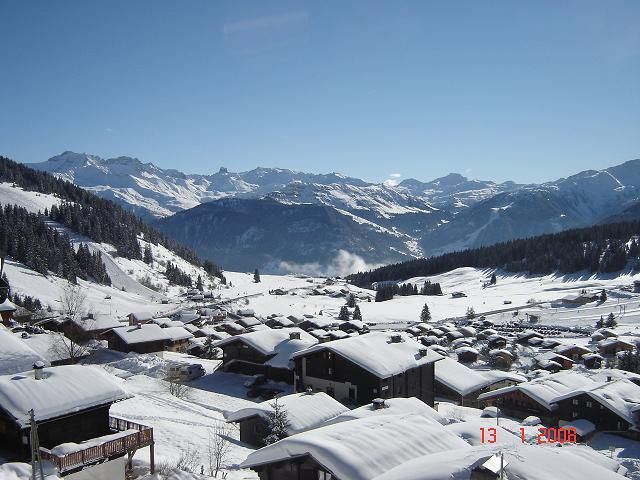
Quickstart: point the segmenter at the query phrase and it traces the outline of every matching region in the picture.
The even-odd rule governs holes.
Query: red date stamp
[[[537,443],[538,445],[556,443],[577,443],[577,433],[576,429],[572,427],[564,428],[543,428],[538,428]],[[492,444],[497,442],[497,429],[494,427],[486,428],[480,428],[481,438],[481,443],[483,444],[487,443]],[[521,438],[522,444],[526,443],[525,434],[525,428],[520,427]]]

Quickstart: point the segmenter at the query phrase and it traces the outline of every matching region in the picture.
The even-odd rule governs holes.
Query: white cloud
[[[341,249],[328,265],[322,265],[318,262],[313,262],[300,264],[293,262],[281,261],[278,268],[285,273],[300,273],[312,276],[343,276],[360,271],[364,271],[376,268],[384,264],[372,264],[368,263],[361,257],[357,255]]]
[[[399,173],[392,173],[388,176],[391,178],[399,178],[403,176]]]
[[[289,12],[281,14],[265,16],[228,23],[224,25],[223,30],[224,36],[259,30],[267,30],[293,26],[299,24],[306,24],[308,20],[308,14],[302,10],[297,12]]]

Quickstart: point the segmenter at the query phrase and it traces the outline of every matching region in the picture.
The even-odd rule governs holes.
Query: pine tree
[[[340,320],[345,320],[343,321],[349,320],[350,314],[349,316],[349,312],[346,306],[343,305],[340,310],[338,318]]]
[[[425,304],[422,309],[420,316],[420,320],[423,322],[428,322],[432,319],[431,314],[429,308],[427,304]]]
[[[214,346],[214,341],[211,336],[208,336],[204,343],[203,347],[204,351],[204,357],[208,359],[215,359],[216,357],[217,350]]]
[[[613,328],[617,326],[617,322],[613,313],[610,313],[607,318],[605,325],[608,328]]]
[[[602,291],[600,295],[600,300],[601,302],[605,302],[607,299],[607,294],[605,290],[606,289],[602,289]]]
[[[360,309],[358,305],[356,305],[353,314],[353,320],[362,320],[362,317]]]
[[[270,405],[272,409],[267,416],[267,430],[269,433],[263,440],[264,445],[269,445],[274,443],[287,437],[288,435],[289,421],[286,409],[280,404],[279,404],[277,399]]]
[[[604,327],[604,320],[602,314],[600,318],[598,321],[597,320],[595,327],[599,329]]]
[[[257,268],[256,268],[254,272],[254,282],[256,283],[260,283],[261,281],[259,272]]]
[[[497,279],[495,273],[493,273],[491,277],[490,282],[491,285],[495,285],[497,283]]]
[[[153,258],[152,251],[150,247],[150,245],[146,245],[144,251],[143,260],[145,264],[151,265],[153,262]]]
[[[475,311],[473,307],[468,307],[467,311],[466,312],[466,317],[467,319],[471,319],[475,318]]]
[[[351,308],[353,308],[356,306],[355,297],[352,293],[349,293],[347,296],[346,301],[346,305]]]
[[[201,275],[198,275],[196,283],[196,289],[200,291],[202,291],[204,290],[203,283]]]

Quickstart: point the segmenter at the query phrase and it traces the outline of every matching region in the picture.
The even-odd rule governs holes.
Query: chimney
[[[402,336],[397,334],[391,336],[391,343],[401,343],[402,341]]]
[[[382,409],[386,408],[385,400],[381,398],[376,398],[372,400],[373,409],[376,410]]]
[[[137,329],[141,329],[142,327],[142,325],[139,321],[136,325]]]
[[[92,313],[88,313],[88,319],[94,319],[94,314]]]
[[[41,361],[36,361],[33,366],[34,372],[34,376],[35,380],[40,380],[44,378],[44,370],[45,364]]]
[[[612,380],[612,376],[607,376],[606,379],[607,382],[611,382]]]
[[[289,339],[292,340],[299,340],[301,339],[301,335],[299,331],[291,331],[289,334]]]
[[[311,386],[307,386],[305,390],[305,393],[309,395],[313,394],[313,390]]]
[[[424,357],[427,356],[428,350],[427,348],[421,348],[420,347],[419,352],[420,357]]]

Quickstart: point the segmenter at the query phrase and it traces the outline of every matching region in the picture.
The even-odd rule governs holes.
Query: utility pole
[[[504,456],[502,450],[500,453],[500,480],[504,480]]]
[[[40,480],[44,480],[44,476],[43,472],[42,461],[40,453],[38,433],[37,432],[37,425],[35,421],[35,417],[33,408],[29,411],[30,419],[30,432],[31,454],[32,459],[31,463],[32,467],[32,480],[37,480],[36,471],[36,463],[37,463],[40,475]]]

